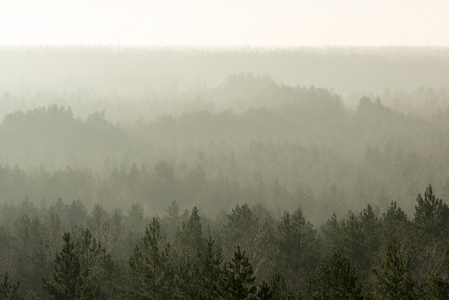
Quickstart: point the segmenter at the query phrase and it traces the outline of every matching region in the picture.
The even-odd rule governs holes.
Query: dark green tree
[[[183,222],[181,227],[177,229],[176,238],[176,242],[178,250],[182,253],[179,253],[184,256],[188,256],[195,259],[193,260],[196,262],[197,253],[200,252],[203,245],[203,236],[201,220],[200,216],[198,214],[198,208],[194,207],[189,218],[186,222]]]
[[[285,279],[278,271],[272,278],[270,283],[272,292],[272,297],[273,299],[282,300],[290,300],[301,299],[296,294],[290,291],[289,290],[286,283]]]
[[[97,298],[102,299],[107,299],[111,297],[108,293],[111,289],[111,283],[113,279],[115,268],[111,256],[102,245],[102,244],[95,239],[89,229],[85,228],[74,228],[79,230],[74,235],[75,253],[78,257],[79,262],[82,270],[87,270],[86,275],[86,288],[97,291]]]
[[[18,281],[16,285],[11,285],[10,280],[10,278],[7,272],[6,272],[1,283],[0,288],[0,299],[5,300],[18,300],[23,298],[21,297],[20,297],[18,293],[18,289],[20,285],[20,281]]]
[[[445,250],[449,248],[449,241],[447,238],[447,233],[449,229],[449,206],[441,200],[437,198],[433,192],[433,188],[430,184],[422,197],[419,193],[416,199],[416,203],[413,224],[413,231],[411,236],[415,249],[415,253],[417,253],[416,260],[422,262],[417,269],[414,270],[414,275],[417,281],[424,281],[430,272],[435,273],[441,268],[441,259],[444,255]]]
[[[285,212],[281,220],[279,221],[274,239],[273,256],[274,256],[273,267],[274,271],[284,273],[288,278],[286,280],[288,285],[299,291],[305,280],[317,267],[320,259],[320,251],[317,243],[316,230],[314,230],[312,224],[305,219],[301,209],[296,209],[292,214]]]
[[[33,290],[39,293],[39,296],[43,296],[40,290],[42,280],[41,279],[42,276],[49,276],[52,270],[48,263],[50,259],[48,241],[46,238],[47,229],[44,223],[36,217],[30,220],[27,215],[23,215],[16,219],[13,231],[15,238],[11,240],[13,248],[12,254],[15,259],[18,279],[22,281],[21,288],[22,290],[27,292]]]
[[[428,284],[428,289],[431,295],[436,299],[449,299],[449,282],[447,278],[449,278],[449,251],[447,251],[445,256],[446,274],[446,279],[439,275],[434,273],[431,274],[430,277]]]
[[[257,299],[264,300],[273,299],[273,293],[266,281],[264,281],[259,285],[257,293]]]
[[[309,282],[308,289],[309,299],[363,299],[361,285],[358,280],[355,270],[352,266],[348,258],[347,258],[340,253],[335,253],[329,262],[325,263],[320,269],[316,277]]]
[[[52,275],[52,279],[49,283],[44,276],[43,278],[42,285],[44,292],[49,299],[59,300],[68,299],[92,299],[96,298],[99,292],[99,287],[89,283],[89,269],[81,267],[80,260],[76,252],[74,243],[72,240],[70,233],[65,233],[63,237],[64,243],[63,247],[59,254],[56,255],[55,262],[55,269]]]
[[[174,274],[170,252],[170,243],[162,244],[162,235],[160,231],[160,224],[158,218],[153,218],[148,228],[146,228],[143,240],[143,247],[136,245],[133,253],[129,259],[129,265],[131,278],[136,281],[134,285],[120,289],[125,297],[136,299],[173,299],[173,290]]]
[[[449,224],[449,209],[448,205],[438,198],[433,194],[433,190],[430,184],[426,189],[424,195],[424,199],[420,193],[416,199],[417,204],[415,208],[414,222],[420,231],[427,236],[431,235],[432,237],[437,238],[442,234]]]
[[[375,276],[375,296],[382,299],[389,299],[393,300],[400,299],[417,299],[416,295],[414,282],[409,272],[410,256],[405,256],[401,248],[401,244],[398,239],[394,238],[387,245],[384,259],[380,261],[379,266],[373,269],[373,272]]]
[[[409,233],[411,228],[411,223],[408,219],[406,214],[397,204],[394,200],[390,205],[387,210],[383,215],[383,218],[381,224],[383,234],[387,237],[387,241],[394,237],[400,237],[405,235],[406,237]]]
[[[176,288],[176,294],[174,298],[184,300],[195,300],[200,299],[201,290],[200,271],[198,264],[192,262],[189,256],[184,256],[179,266],[177,271],[175,280]]]
[[[219,283],[223,272],[221,266],[223,260],[221,247],[214,247],[214,241],[211,236],[206,242],[205,251],[199,252],[200,270],[201,278],[200,276],[201,284],[201,292],[200,299],[214,299],[218,298],[219,292]]]
[[[224,299],[234,299],[238,300],[249,299],[254,299],[257,289],[255,285],[255,278],[253,275],[253,267],[249,262],[247,257],[245,257],[245,251],[241,252],[240,247],[236,250],[238,251],[234,252],[234,256],[231,261],[226,264],[222,278],[220,282],[220,288]]]

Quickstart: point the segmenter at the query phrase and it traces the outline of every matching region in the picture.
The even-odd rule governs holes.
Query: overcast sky
[[[125,45],[234,47],[239,46],[268,47],[333,46],[393,46],[398,45],[449,46],[449,0],[185,0],[0,0],[0,45]]]

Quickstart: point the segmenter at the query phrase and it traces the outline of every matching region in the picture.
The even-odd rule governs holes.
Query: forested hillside
[[[449,299],[449,167],[449,56],[446,48],[321,49],[236,51],[98,48],[17,48],[0,48],[0,64],[8,68],[0,71],[0,299]]]
[[[356,111],[346,109],[338,95],[323,89],[278,85],[267,77],[255,77],[249,74],[229,76],[221,88],[209,90],[210,99],[241,102],[241,111],[224,110],[216,112],[205,110],[186,112],[179,115],[162,115],[154,120],[140,120],[129,124],[112,123],[105,118],[106,112],[93,112],[85,118],[77,117],[70,107],[54,105],[6,114],[0,127],[2,193],[0,199],[8,203],[20,201],[27,195],[36,206],[42,199],[53,201],[59,197],[71,200],[81,199],[89,209],[99,203],[110,209],[117,207],[127,210],[133,201],[139,201],[151,211],[162,213],[169,202],[176,199],[182,208],[201,207],[206,214],[214,217],[221,209],[228,210],[237,203],[262,204],[279,215],[285,209],[294,209],[299,203],[314,224],[322,224],[333,211],[342,217],[349,209],[361,209],[369,203],[375,207],[383,207],[396,200],[408,214],[415,208],[409,199],[419,192],[419,187],[432,182],[444,199],[449,196],[449,177],[447,152],[449,140],[449,109],[444,110],[427,118],[398,112],[382,104],[382,99],[361,98]]]
[[[0,257],[2,272],[1,299],[34,299],[47,297],[51,299],[306,299],[448,299],[449,245],[446,237],[449,232],[449,208],[445,202],[437,198],[430,185],[412,201],[415,206],[413,214],[408,216],[395,201],[377,210],[369,204],[361,211],[348,211],[344,218],[329,214],[326,223],[319,227],[313,226],[301,208],[283,212],[278,218],[261,205],[236,204],[230,211],[224,211],[214,218],[207,217],[199,206],[182,212],[176,201],[172,201],[163,214],[147,213],[140,202],[134,202],[128,210],[107,210],[99,203],[89,210],[79,201],[66,202],[60,198],[54,202],[35,206],[27,199],[17,204],[4,204],[0,210]]]

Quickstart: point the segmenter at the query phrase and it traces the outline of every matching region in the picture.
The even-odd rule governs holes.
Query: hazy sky
[[[114,45],[120,44],[129,45],[223,46],[257,46],[280,47],[333,45],[416,45],[449,46],[449,0],[156,0],[0,0],[0,45],[59,45],[63,44]]]

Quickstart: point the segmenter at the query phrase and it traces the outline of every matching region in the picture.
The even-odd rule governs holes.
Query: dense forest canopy
[[[117,123],[107,119],[107,111],[94,111],[85,117],[78,116],[71,106],[54,104],[6,114],[0,126],[1,162],[4,176],[8,180],[2,198],[6,201],[19,201],[27,194],[33,201],[61,197],[72,199],[82,198],[89,205],[100,202],[109,207],[129,207],[129,198],[137,199],[157,211],[164,211],[167,202],[177,198],[182,206],[201,205],[204,211],[213,215],[239,202],[262,203],[270,209],[291,209],[301,202],[313,221],[322,222],[326,220],[322,216],[335,212],[344,215],[349,208],[359,209],[368,203],[383,206],[395,199],[409,213],[414,205],[407,200],[419,192],[419,187],[431,182],[445,197],[449,196],[449,174],[446,166],[449,135],[448,127],[449,109],[441,106],[432,115],[400,112],[385,105],[381,98],[361,97],[355,111],[347,107],[339,95],[324,88],[293,86],[276,83],[269,75],[259,76],[247,73],[229,75],[220,86],[203,91],[204,102],[209,101],[211,109],[201,106],[196,109],[189,107],[179,114],[162,114],[154,119],[139,119],[133,122]],[[233,109],[218,110],[219,103],[228,103]],[[448,99],[441,93],[441,103]]]
[[[232,50],[117,48],[2,48],[0,55],[0,95],[0,257],[0,298],[101,299],[338,299],[343,292],[356,299],[369,298],[448,299],[449,245],[445,238],[449,229],[449,155],[449,51],[445,48],[306,48],[285,50],[241,49]],[[400,286],[392,290],[391,282]]]

